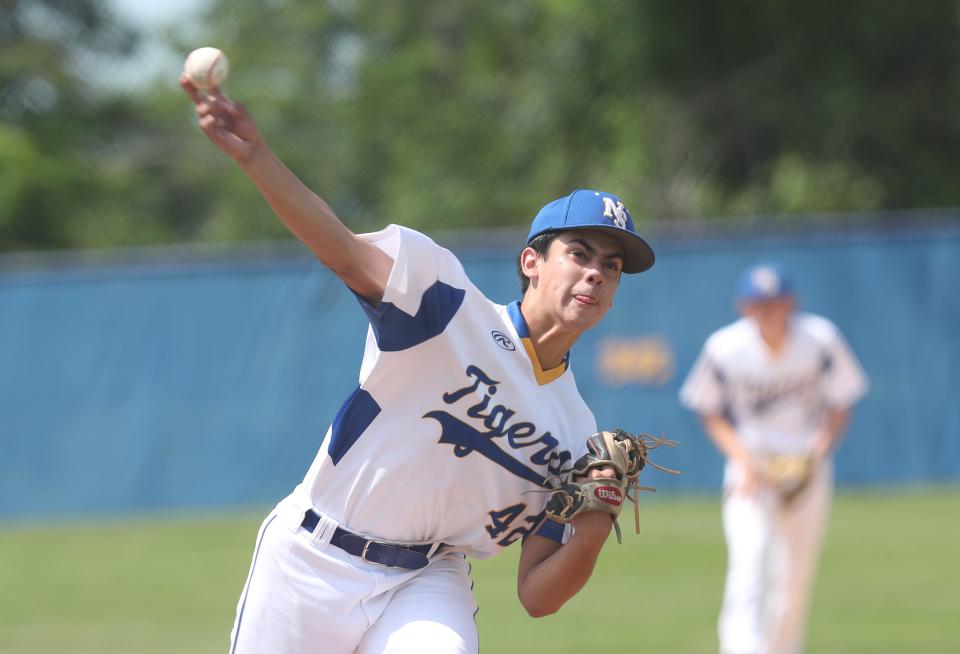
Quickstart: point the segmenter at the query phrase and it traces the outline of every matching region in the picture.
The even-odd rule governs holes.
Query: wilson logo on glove
[[[622,503],[622,495],[620,490],[615,487],[603,486],[595,489],[594,493],[596,497],[602,501],[615,506],[620,506]]]

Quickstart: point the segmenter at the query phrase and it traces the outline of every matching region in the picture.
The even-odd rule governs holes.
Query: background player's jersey
[[[722,414],[734,424],[743,445],[753,452],[802,453],[809,451],[815,430],[820,427],[827,407],[848,409],[867,391],[867,381],[860,366],[837,328],[827,318],[801,313],[793,316],[784,350],[773,355],[762,339],[754,321],[746,317],[715,332],[709,337],[681,389],[680,398],[683,404],[699,414]]]
[[[548,495],[540,492],[548,478],[566,470],[586,451],[585,438],[596,431],[596,420],[579,394],[566,361],[557,369],[543,371],[535,357],[518,304],[503,306],[490,302],[469,280],[456,257],[420,233],[396,226],[363,237],[395,259],[381,303],[375,308],[360,300],[371,322],[357,388],[339,410],[303,483],[294,492],[353,532],[400,542],[440,542],[460,547],[473,557],[493,555],[538,527]]]

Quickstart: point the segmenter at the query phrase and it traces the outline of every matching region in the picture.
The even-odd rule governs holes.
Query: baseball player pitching
[[[201,128],[252,179],[278,216],[355,295],[370,324],[357,386],[338,410],[302,483],[270,513],[261,526],[231,637],[231,653],[382,653],[452,654],[479,651],[467,557],[490,557],[519,541],[523,543],[518,572],[518,598],[532,617],[553,613],[586,584],[627,491],[642,464],[642,448],[628,433],[597,432],[596,420],[578,392],[567,358],[575,341],[606,315],[623,273],[641,273],[654,263],[654,252],[636,232],[632,218],[618,197],[601,191],[578,190],[541,208],[518,260],[523,300],[504,306],[491,302],[470,282],[456,257],[421,233],[394,225],[374,234],[354,234],[278,160],[265,143],[248,112],[217,89],[203,95],[183,76],[180,84],[195,104]],[[556,478],[564,479],[563,492],[547,492]]]
[[[710,335],[680,391],[681,402],[699,414],[709,436],[726,458],[723,507],[723,522],[728,551],[728,568],[718,628],[722,654],[795,654],[802,651],[809,600],[832,495],[831,454],[845,429],[851,407],[867,392],[867,382],[862,369],[836,326],[824,317],[795,312],[796,301],[790,282],[777,264],[760,264],[745,270],[739,282],[737,299],[742,318]]]

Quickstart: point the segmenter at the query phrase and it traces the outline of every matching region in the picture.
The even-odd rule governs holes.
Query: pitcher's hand
[[[199,125],[201,129],[216,146],[241,165],[248,162],[261,150],[265,149],[263,139],[252,118],[241,103],[230,100],[219,88],[215,88],[204,94],[194,86],[186,75],[182,74],[179,81],[181,87],[195,104]]]

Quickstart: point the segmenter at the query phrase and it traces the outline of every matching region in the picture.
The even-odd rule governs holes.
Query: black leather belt
[[[337,527],[330,541],[335,546],[351,554],[371,563],[392,567],[399,567],[407,569],[419,569],[425,567],[429,562],[428,555],[433,545],[404,545],[373,539],[369,539],[359,536],[341,528]],[[320,520],[320,516],[312,510],[307,510],[301,525],[305,529],[311,533],[315,530]]]

